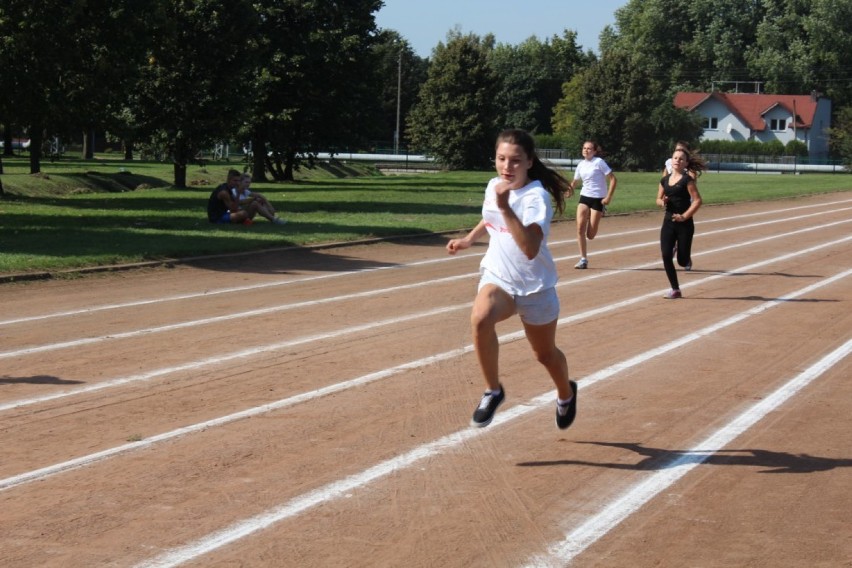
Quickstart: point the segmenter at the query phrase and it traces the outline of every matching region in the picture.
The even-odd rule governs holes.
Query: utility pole
[[[402,50],[400,50],[398,57],[398,77],[397,100],[396,123],[396,129],[394,135],[394,154],[399,154],[400,124],[401,91],[401,80],[402,58]]]

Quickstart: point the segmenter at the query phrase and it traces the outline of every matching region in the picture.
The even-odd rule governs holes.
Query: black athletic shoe
[[[490,424],[498,407],[502,404],[505,398],[505,389],[501,388],[500,393],[495,395],[490,391],[486,391],[474,413],[471,421],[471,425],[477,427],[484,427]]]
[[[577,406],[577,398],[578,388],[577,383],[573,381],[569,381],[569,383],[573,392],[573,397],[566,405],[560,405],[557,401],[556,418],[556,423],[559,429],[566,429],[571,426],[576,416]]]

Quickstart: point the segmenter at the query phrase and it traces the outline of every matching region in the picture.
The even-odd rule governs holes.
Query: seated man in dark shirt
[[[244,209],[240,209],[239,202],[232,197],[231,189],[237,187],[241,174],[236,170],[231,169],[228,173],[227,182],[218,186],[210,195],[207,208],[208,220],[212,223],[232,224],[237,223],[251,224],[258,211],[259,203],[249,203]]]

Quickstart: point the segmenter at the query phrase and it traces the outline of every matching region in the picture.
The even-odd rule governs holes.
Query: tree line
[[[374,20],[382,0],[135,0],[132,4],[121,0],[5,0],[0,7],[0,120],[9,152],[13,133],[26,132],[30,139],[30,170],[39,172],[45,137],[84,138],[84,155],[92,155],[91,132],[104,131],[122,143],[127,157],[143,150],[172,159],[176,186],[185,187],[187,166],[200,151],[224,139],[250,144],[253,178],[287,180],[319,151],[367,149],[374,140],[399,140],[400,144],[431,155],[448,168],[486,168],[497,131],[507,127],[523,128],[575,150],[586,137],[596,139],[608,152],[608,161],[623,169],[655,169],[677,139],[696,141],[702,132],[697,118],[671,105],[677,90],[725,90],[736,82],[760,82],[762,92],[783,94],[819,92],[834,101],[836,152],[844,153],[852,133],[852,63],[852,0],[631,0],[615,12],[615,24],[601,33],[599,55],[578,46],[569,20],[561,37],[531,38],[517,45],[498,44],[494,38],[450,30],[428,58],[418,57],[398,31],[378,29]]]

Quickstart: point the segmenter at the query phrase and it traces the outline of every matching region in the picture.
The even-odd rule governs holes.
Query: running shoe
[[[243,221],[243,225],[247,226],[251,226],[253,224],[253,220],[249,218],[248,218]]]
[[[573,381],[569,381],[569,383],[573,392],[573,397],[569,402],[563,405],[557,401],[556,416],[556,423],[559,429],[567,429],[573,422],[576,416],[577,406],[577,398],[578,388],[577,383]]]
[[[588,263],[587,259],[583,258],[573,267],[576,269],[585,269],[588,267]]]
[[[672,289],[663,296],[666,299],[675,299],[682,298],[681,290],[677,289]]]
[[[485,392],[478,406],[472,416],[471,425],[477,427],[484,427],[490,424],[498,407],[502,404],[505,398],[505,390],[501,386],[501,390],[499,394],[495,394],[490,390]]]
[[[684,270],[687,271],[691,271],[692,269],[692,265],[691,261],[684,266]]]
[[[273,217],[275,218],[271,221],[275,224],[279,225],[283,225],[287,223],[287,221],[279,217]]]

